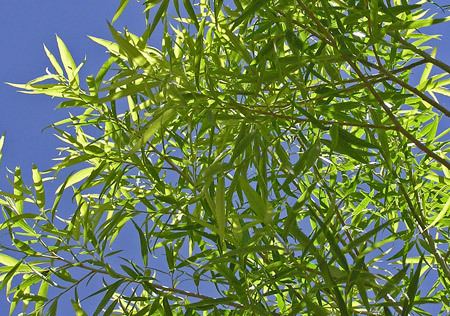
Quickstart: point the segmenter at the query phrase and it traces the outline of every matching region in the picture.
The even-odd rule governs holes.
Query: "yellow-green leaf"
[[[0,253],[0,264],[1,264],[5,266],[13,266],[17,264],[18,262],[18,260],[12,257],[5,254]]]
[[[72,305],[76,316],[87,316],[86,312],[83,310],[78,300],[71,300]]]
[[[43,184],[42,177],[36,165],[32,165],[32,176],[35,189],[36,193],[36,200],[37,204],[40,209],[43,209],[45,205],[45,194]]]
[[[444,205],[442,209],[437,215],[432,222],[428,225],[426,229],[428,229],[435,226],[439,223],[440,220],[444,218],[447,214],[450,208],[450,198],[449,196],[445,205]]]
[[[63,78],[64,74],[63,71],[59,63],[55,57],[48,49],[44,44],[44,49],[46,54],[48,58],[58,75],[62,76]]]
[[[176,117],[176,111],[173,109],[167,109],[162,112],[160,116],[151,121],[147,126],[144,132],[131,151],[130,154],[136,152],[139,148],[143,147],[152,136],[159,130],[164,126],[165,126]]]
[[[103,39],[91,36],[88,36],[91,40],[100,45],[104,47],[111,53],[115,55],[120,55],[119,49],[119,45],[116,43]],[[111,65],[108,65],[108,69],[109,67]]]
[[[70,175],[68,178],[67,182],[65,182],[64,187],[66,188],[75,184],[81,181],[89,176],[95,169],[95,167],[88,167]],[[61,185],[57,190],[56,192],[58,192],[62,189],[63,185]]]
[[[0,138],[0,164],[2,160],[2,156],[3,154],[2,152],[4,144],[5,137],[4,133]]]
[[[79,85],[79,79],[78,75],[76,71],[77,67],[71,54],[63,40],[57,36],[56,36],[58,48],[63,65],[69,80],[70,84],[75,84],[77,88]]]
[[[120,4],[113,17],[111,23],[113,23],[120,17],[127,5],[129,1],[130,0],[121,0]]]
[[[226,221],[225,208],[225,189],[224,178],[222,176],[218,177],[218,178],[216,190],[215,201],[215,215],[218,228],[218,233],[221,239],[224,240],[225,234],[225,225]]]
[[[47,297],[49,287],[49,283],[47,281],[43,280],[42,281],[40,287],[39,286],[38,296],[45,298]],[[39,300],[41,301],[37,301],[35,307],[35,311],[38,312],[42,310],[44,306],[45,301],[43,300]]]
[[[245,177],[241,176],[240,179],[240,185],[246,196],[251,208],[256,214],[261,221],[267,224],[271,221],[270,215],[271,213],[270,205],[265,201],[262,198],[250,185]]]
[[[18,167],[16,167],[14,175],[14,188],[13,192],[17,197],[16,201],[15,199],[15,204],[16,210],[18,214],[22,214],[23,213],[24,201],[24,190],[22,177],[21,173],[21,169]]]

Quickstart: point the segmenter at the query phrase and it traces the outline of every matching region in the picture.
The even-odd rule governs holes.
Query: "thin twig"
[[[390,32],[389,35],[391,35],[394,39],[398,40],[401,44],[405,46],[409,49],[422,57],[428,62],[433,64],[450,74],[450,66],[443,62],[439,60],[434,58],[430,55],[424,51],[421,50],[417,47],[407,41],[400,36],[395,33]]]
[[[336,125],[349,126],[378,129],[389,130],[397,130],[396,126],[392,125],[382,125],[366,123],[358,122],[339,121],[333,120],[323,120],[317,119],[318,123],[328,126]],[[252,112],[272,117],[273,118],[288,120],[299,122],[311,122],[311,120],[307,118],[303,118],[287,115],[270,112],[260,110],[250,107],[243,106],[243,105],[238,103],[234,103],[234,105],[245,111]]]
[[[360,62],[369,66],[376,69],[385,75],[391,80],[398,84],[402,87],[417,95],[423,100],[427,102],[434,107],[443,113],[445,116],[450,117],[450,111],[443,106],[439,103],[429,97],[424,93],[395,76],[391,72],[381,65],[377,65],[365,60],[360,60]]]

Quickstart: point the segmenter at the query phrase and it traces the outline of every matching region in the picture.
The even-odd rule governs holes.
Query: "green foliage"
[[[57,37],[61,62],[45,47],[45,51],[55,71],[24,84],[12,84],[26,93],[43,94],[61,99],[60,108],[75,107],[83,111],[53,125],[59,139],[65,144],[55,165],[45,172],[32,168],[33,185],[24,184],[21,170],[17,168],[12,180],[12,193],[0,192],[3,219],[0,229],[9,234],[11,244],[1,244],[0,263],[1,288],[6,290],[12,313],[21,306],[29,315],[57,315],[59,297],[70,297],[75,315],[87,315],[82,306],[86,300],[94,300],[98,307],[93,314],[118,315],[332,315],[428,315],[429,303],[447,313],[450,308],[449,228],[450,220],[450,176],[448,110],[441,98],[450,96],[450,67],[436,58],[436,49],[426,43],[437,36],[423,34],[421,28],[450,19],[430,14],[437,9],[424,1],[317,1],[255,0],[235,1],[203,0],[197,1],[144,1],[144,11],[148,24],[141,36],[109,26],[113,41],[92,37],[95,42],[107,49],[109,55],[97,74],[83,79],[65,43]],[[124,257],[116,245],[119,239],[125,240],[138,259]],[[65,193],[72,197],[75,209],[68,215],[59,204]],[[156,27],[163,26],[161,47],[148,46]],[[129,1],[121,1],[112,22],[118,19]],[[60,185],[54,195],[49,194],[49,180]],[[417,85],[411,75],[423,72]],[[87,282],[98,290],[86,293]],[[168,12],[174,7],[175,17]]]

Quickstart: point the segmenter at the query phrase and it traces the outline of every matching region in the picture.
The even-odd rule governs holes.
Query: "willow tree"
[[[32,167],[33,183],[25,184],[18,168],[11,177],[12,189],[0,192],[3,219],[0,228],[11,237],[1,245],[1,288],[6,290],[11,312],[22,310],[31,315],[55,315],[68,306],[57,303],[69,298],[77,315],[85,315],[84,307],[96,305],[88,314],[121,315],[314,315],[424,315],[450,310],[449,226],[450,220],[450,171],[448,125],[450,111],[443,98],[450,95],[450,66],[438,59],[430,41],[439,37],[422,32],[422,28],[449,20],[448,11],[425,1],[381,0],[288,1],[280,0],[174,2],[166,0],[144,2],[147,27],[140,36],[109,25],[112,39],[91,38],[108,52],[97,74],[81,79],[78,73],[83,64],[76,64],[63,40],[57,38],[59,58],[46,49],[52,71],[25,84],[12,84],[28,94],[44,94],[61,100],[60,108],[77,108],[76,113],[52,125],[63,146],[53,168],[42,172]],[[113,21],[118,18],[129,1],[122,1]],[[151,46],[154,37],[162,38],[161,45]],[[72,197],[72,204],[61,203],[65,196]],[[55,193],[49,191],[54,182],[58,187]]]

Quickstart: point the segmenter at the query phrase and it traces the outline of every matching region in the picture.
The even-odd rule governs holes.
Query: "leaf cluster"
[[[147,26],[141,36],[109,26],[112,40],[90,37],[107,50],[108,58],[96,74],[83,79],[78,74],[83,64],[77,65],[63,41],[57,37],[60,61],[45,48],[54,70],[25,84],[12,84],[26,93],[43,94],[60,99],[59,108],[77,108],[82,111],[52,125],[63,145],[55,165],[44,173],[33,167],[33,185],[25,185],[19,168],[12,176],[12,193],[0,192],[3,219],[0,229],[9,233],[11,245],[2,244],[0,256],[1,288],[6,288],[12,314],[20,304],[27,313],[57,315],[59,298],[70,296],[76,315],[85,315],[83,305],[86,300],[96,300],[98,306],[92,315],[200,315],[207,312],[219,315],[410,315],[429,315],[426,307],[433,303],[444,312],[449,310],[450,270],[449,266],[450,180],[448,109],[442,102],[449,95],[450,67],[436,58],[436,50],[428,43],[437,36],[423,34],[420,29],[450,19],[429,14],[426,2],[359,0],[310,1],[298,0],[184,1],[144,1]],[[116,246],[122,238],[139,255],[135,258],[121,254],[127,251]],[[161,28],[163,42],[157,47],[150,45],[153,33]],[[68,215],[61,201],[69,193],[75,209]],[[47,189],[50,180],[60,185],[51,199]],[[122,1],[112,21],[117,20],[130,1]],[[94,284],[97,290],[85,295],[85,286]],[[416,71],[422,71],[418,84],[413,79]]]

